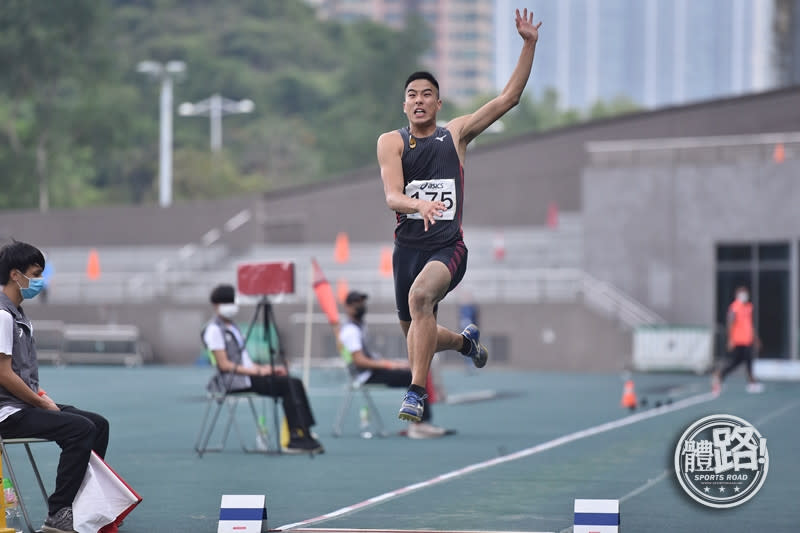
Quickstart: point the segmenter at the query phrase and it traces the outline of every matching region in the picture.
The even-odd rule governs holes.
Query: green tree
[[[174,105],[205,99],[216,92],[232,99],[251,99],[256,103],[253,114],[224,117],[223,150],[210,154],[208,119],[174,117],[173,188],[176,201],[261,191],[319,181],[356,167],[375,164],[375,145],[378,134],[405,125],[402,107],[404,77],[420,67],[420,57],[429,46],[429,29],[421,19],[410,19],[401,31],[364,20],[349,23],[320,19],[304,0],[234,0],[223,2],[199,2],[192,0],[5,0],[0,3],[0,138],[0,173],[5,194],[0,195],[0,207],[76,207],[106,203],[154,203],[158,197],[159,85],[136,71],[141,60],[187,62],[187,76],[174,86]],[[502,119],[502,131],[488,131],[478,139],[484,143],[569,124],[588,118],[576,111],[560,109],[556,92],[548,91],[536,99],[526,98]],[[619,99],[594,106],[589,117],[601,117],[631,109],[630,102]],[[470,112],[490,95],[461,108],[445,101],[442,117]]]
[[[104,6],[91,0],[65,0],[57,2],[14,0],[5,0],[0,7],[0,96],[4,102],[0,114],[2,129],[8,141],[0,149],[0,170],[10,193],[0,198],[0,207],[26,207],[37,205],[43,211],[54,205],[79,205],[95,201],[102,195],[91,184],[94,176],[92,147],[79,144],[68,132],[79,120],[86,88],[93,84],[104,70],[104,48],[101,43]],[[59,182],[54,184],[53,176],[59,176]]]
[[[620,95],[608,101],[598,101],[589,109],[589,119],[600,119],[637,111],[641,108],[629,98],[623,95]]]
[[[475,142],[479,144],[489,144],[532,132],[545,131],[578,123],[582,121],[609,117],[638,110],[636,104],[626,97],[617,97],[609,102],[597,101],[587,113],[582,113],[575,109],[562,109],[560,105],[557,90],[548,87],[537,100],[528,94],[523,95],[519,104],[498,121],[496,125],[486,130]],[[452,106],[442,107],[448,111],[445,116],[452,117],[471,112],[490,100],[495,95],[482,95],[466,105],[458,107]]]

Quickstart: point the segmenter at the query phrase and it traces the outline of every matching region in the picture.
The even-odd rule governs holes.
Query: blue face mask
[[[23,299],[31,299],[38,295],[45,286],[45,279],[40,277],[36,278],[29,278],[23,274],[21,274],[29,280],[29,284],[27,288],[22,288],[20,285],[21,293]]]

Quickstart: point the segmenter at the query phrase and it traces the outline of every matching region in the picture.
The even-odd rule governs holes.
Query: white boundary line
[[[653,479],[649,479],[643,484],[619,498],[620,503],[640,494],[664,480],[674,470],[666,469]],[[752,424],[759,427],[769,421],[800,405],[800,400],[784,406],[762,417]],[[573,526],[569,526],[558,533],[568,533],[572,531]]]
[[[752,424],[759,427],[774,418],[781,415],[787,411],[796,407],[800,404],[800,399],[790,404],[784,406],[762,417]]]
[[[647,490],[653,486],[657,484],[668,476],[672,471],[671,469],[666,469],[657,476],[655,478],[649,479],[643,484],[637,487],[626,494],[619,498],[619,502],[621,503]]]
[[[451,531],[433,530],[401,529],[358,529],[336,528],[300,528],[293,530],[299,533],[537,533],[535,532],[505,531],[492,531],[490,532],[478,530],[455,530]]]
[[[442,474],[421,482],[415,483],[368,499],[313,518],[280,526],[277,530],[282,531],[309,525],[340,517],[379,503],[462,476],[481,470],[527,457],[579,440],[636,423],[648,419],[712,400],[716,397],[710,392],[686,398],[675,402],[670,405],[663,406],[571,433],[517,452],[497,457]]]

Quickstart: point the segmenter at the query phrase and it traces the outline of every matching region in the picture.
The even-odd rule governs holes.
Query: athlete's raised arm
[[[523,40],[523,46],[516,66],[508,82],[500,94],[473,113],[459,117],[450,122],[447,127],[458,141],[459,155],[463,158],[465,146],[494,122],[519,103],[521,97],[530,75],[538,36],[538,30],[542,23],[533,24],[533,12],[528,13],[527,7],[522,13],[517,9],[515,15],[516,28]]]
[[[384,185],[385,199],[388,207],[395,212],[403,214],[419,213],[423,218],[425,232],[430,225],[435,224],[435,217],[440,217],[446,208],[445,204],[440,201],[430,201],[412,198],[405,194],[402,164],[401,158],[404,144],[401,135],[395,131],[382,134],[379,138],[377,145],[377,156],[380,168],[381,176]]]

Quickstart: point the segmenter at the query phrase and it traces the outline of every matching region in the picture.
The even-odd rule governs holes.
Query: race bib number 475
[[[432,179],[430,180],[415,180],[408,183],[405,188],[405,194],[412,198],[421,199],[429,201],[440,201],[445,204],[445,210],[441,216],[436,218],[440,220],[454,220],[456,209],[456,196],[455,179]],[[422,219],[422,216],[418,213],[407,214],[407,218],[414,219]]]

